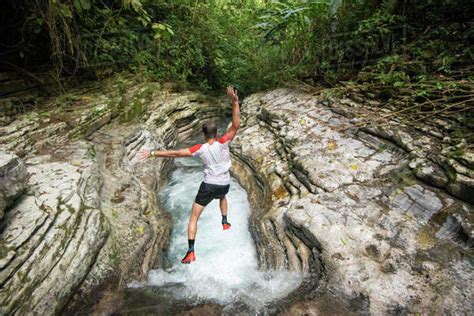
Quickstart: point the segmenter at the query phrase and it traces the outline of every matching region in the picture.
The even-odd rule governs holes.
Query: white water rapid
[[[175,160],[176,167],[171,176],[168,184],[160,193],[161,204],[173,215],[173,230],[168,255],[172,267],[165,270],[153,270],[149,272],[147,285],[134,283],[131,287],[144,286],[160,287],[177,299],[192,304],[208,302],[219,304],[232,309],[243,304],[247,308],[256,312],[264,310],[273,301],[286,296],[302,282],[303,275],[287,271],[259,271],[255,246],[248,228],[250,209],[245,190],[233,178],[227,198],[229,206],[228,219],[232,226],[230,230],[222,231],[221,218],[218,200],[212,201],[205,209],[198,223],[198,229],[195,246],[197,260],[189,265],[184,265],[179,262],[187,250],[187,226],[191,207],[202,178],[202,166],[196,158],[183,158]]]

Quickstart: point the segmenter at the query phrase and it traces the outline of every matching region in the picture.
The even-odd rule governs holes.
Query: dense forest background
[[[295,82],[316,86],[331,87],[342,82],[347,85],[368,84],[375,88],[383,87],[379,96],[388,98],[396,94],[407,95],[435,100],[449,96],[462,96],[458,101],[463,102],[469,100],[474,54],[473,2],[469,0],[362,0],[354,1],[332,0],[308,1],[208,0],[5,0],[0,4],[1,34],[0,69],[28,73],[46,72],[61,80],[69,78],[100,78],[115,72],[125,70],[142,74],[155,80],[181,81],[201,90],[216,91],[229,84],[235,85],[244,94]]]

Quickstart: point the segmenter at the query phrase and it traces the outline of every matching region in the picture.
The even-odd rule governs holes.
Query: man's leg
[[[225,196],[221,198],[220,199],[220,208],[222,216],[227,216],[228,206],[227,200]]]
[[[193,203],[192,208],[192,210],[188,226],[188,239],[193,240],[194,240],[197,232],[197,223],[200,216],[205,207],[199,204],[195,203]]]
[[[231,225],[227,220],[228,205],[226,197],[225,196],[221,198],[220,199],[220,208],[222,217],[222,221],[223,229],[226,230],[230,228],[231,226]]]
[[[183,263],[190,263],[195,260],[194,249],[194,244],[195,238],[197,231],[197,223],[200,216],[205,207],[199,204],[195,203],[193,203],[191,214],[188,226],[188,245],[189,247],[187,252],[185,256],[181,261]]]

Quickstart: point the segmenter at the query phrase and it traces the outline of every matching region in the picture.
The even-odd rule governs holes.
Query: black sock
[[[222,224],[224,224],[228,223],[227,220],[227,215],[222,215]]]
[[[188,239],[188,245],[189,247],[188,252],[194,251],[194,246],[195,240],[193,239]]]

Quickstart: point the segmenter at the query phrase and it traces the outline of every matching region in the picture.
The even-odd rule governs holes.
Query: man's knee
[[[191,217],[195,217],[198,218],[203,210],[204,208],[205,207],[196,203],[194,203],[192,209],[191,213]]]

